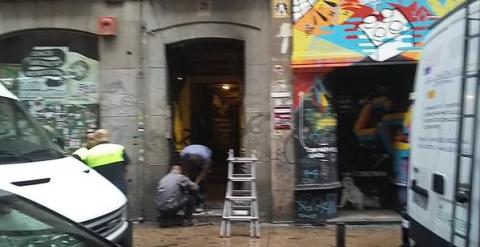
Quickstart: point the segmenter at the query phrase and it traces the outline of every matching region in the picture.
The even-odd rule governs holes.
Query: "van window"
[[[33,161],[38,161],[61,158],[63,155],[59,148],[52,143],[45,132],[41,128],[26,112],[19,102],[10,99],[0,98],[0,164],[6,164]]]
[[[4,247],[27,246],[46,246],[79,247],[109,247],[113,245],[94,236],[78,225],[71,222],[34,203],[12,194],[5,193],[0,190],[0,246]]]

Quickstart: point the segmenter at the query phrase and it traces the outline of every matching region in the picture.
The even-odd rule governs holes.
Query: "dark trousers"
[[[181,167],[185,170],[185,174],[190,180],[195,182],[195,181],[203,170],[203,166],[207,165],[205,164],[201,165],[201,166],[190,163]],[[199,186],[199,190],[194,193],[194,194],[196,198],[195,199],[196,207],[201,206],[200,204],[205,204],[206,186],[206,178],[205,178],[197,185]]]
[[[185,199],[180,200],[180,203],[175,207],[171,209],[157,209],[159,214],[158,219],[161,226],[172,226],[181,224],[183,219],[191,220],[193,212],[195,205],[195,194],[184,194]],[[177,215],[178,211],[183,209],[185,213],[183,217]]]

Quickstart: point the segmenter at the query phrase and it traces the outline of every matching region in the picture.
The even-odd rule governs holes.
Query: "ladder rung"
[[[454,232],[454,235],[464,239],[466,239],[467,236],[464,234],[456,232]]]
[[[232,220],[239,220],[237,221],[244,220],[258,220],[258,217],[254,216],[227,216],[223,217],[223,219]]]
[[[252,174],[232,174],[232,177],[252,177]]]
[[[470,35],[466,36],[467,39],[471,39],[480,37],[480,33],[476,33],[478,34]]]
[[[253,181],[256,179],[253,177],[243,177],[237,178],[239,177],[229,177],[229,180],[236,182],[242,182]]]
[[[234,163],[253,163],[257,161],[257,159],[239,159],[241,160],[236,159],[234,160],[230,160],[227,162]]]
[[[251,190],[232,190],[232,193],[250,193],[253,191]]]
[[[469,17],[468,20],[475,21],[480,21],[480,18],[475,18]]]
[[[466,78],[474,78],[479,76],[479,74],[477,73],[473,73],[475,74],[467,74],[463,76]]]
[[[462,117],[465,118],[473,118],[477,116],[477,114],[463,114]]]
[[[253,193],[229,193],[228,196],[238,196],[242,197],[247,196],[253,196]]]
[[[250,206],[238,206],[232,205],[232,209],[249,209],[252,207]]]
[[[256,200],[256,197],[254,196],[227,196],[226,199],[236,201],[234,200],[241,201],[252,200]]]
[[[250,214],[250,210],[244,209],[232,208],[232,216],[251,216]]]
[[[461,157],[468,158],[472,159],[473,157],[473,155],[472,154],[468,154],[462,153],[458,155]]]

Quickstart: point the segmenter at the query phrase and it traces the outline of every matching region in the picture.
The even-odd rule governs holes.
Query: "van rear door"
[[[410,236],[419,243],[427,243],[426,246],[443,246],[449,243],[451,230],[450,224],[452,213],[457,145],[457,132],[460,109],[460,96],[463,54],[464,20],[462,11],[458,11],[444,20],[432,30],[423,50],[423,56],[417,70],[412,133],[412,148],[410,173],[410,190],[408,196],[408,214],[411,218],[410,227]],[[471,246],[477,246],[478,219],[478,198],[476,197],[474,214],[471,222],[476,225],[472,229],[474,239]],[[457,212],[456,223],[458,232],[462,232],[465,228],[466,208],[460,208]],[[472,89],[465,100],[467,107],[473,109],[473,101],[475,94]],[[464,130],[471,131],[473,127],[471,122],[467,121],[464,126]],[[463,139],[465,146],[473,140]],[[467,182],[467,175],[464,168],[463,179]],[[478,50],[478,45],[473,55],[477,56]],[[432,234],[432,236],[425,236],[425,232]],[[478,196],[478,189],[473,193]],[[463,135],[469,137],[469,133]],[[476,182],[478,188],[478,178]]]

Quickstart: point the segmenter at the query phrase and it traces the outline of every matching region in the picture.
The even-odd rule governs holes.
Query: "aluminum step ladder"
[[[222,219],[220,233],[220,237],[230,237],[231,233],[231,225],[232,221],[239,221],[250,222],[250,237],[260,237],[259,213],[258,206],[256,180],[256,162],[258,161],[254,149],[252,152],[251,157],[234,157],[234,151],[230,148],[228,155],[228,179]],[[242,189],[236,189],[240,187]]]
[[[458,125],[456,157],[453,196],[452,216],[450,223],[450,241],[449,246],[459,246],[470,247],[472,213],[472,188],[476,166],[475,161],[477,158],[476,152],[477,142],[477,127],[479,123],[478,108],[480,93],[480,34],[480,16],[478,12],[473,16],[474,13],[472,5],[479,0],[467,0],[465,4],[465,20],[464,43],[463,54],[460,102],[460,112]],[[464,225],[459,224],[465,216]],[[472,53],[471,50],[475,51],[476,47],[476,54]]]

